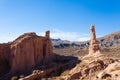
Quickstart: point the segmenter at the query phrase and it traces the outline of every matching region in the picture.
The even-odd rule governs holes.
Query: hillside
[[[72,55],[76,56],[80,55],[78,56],[83,56],[87,54],[88,54],[88,50],[90,43],[89,45],[89,41],[77,42],[73,42],[65,40],[58,39],[54,39],[54,41],[52,38],[53,47],[54,49],[53,48],[54,53],[60,54],[63,55]],[[120,54],[118,54],[116,53],[120,53],[120,31],[116,32],[115,32],[102,37],[96,39],[99,41],[99,45],[101,50],[101,53],[108,55],[112,55],[118,57],[120,57]],[[115,54],[117,54],[117,55],[113,55]]]
[[[105,48],[114,47],[120,45],[120,31],[116,32],[115,32],[102,37],[96,39],[99,41],[99,44],[101,48]],[[74,42],[66,40],[56,39],[51,39],[53,44],[53,47],[56,48],[60,48],[73,47],[79,47],[81,49],[88,47],[89,47],[90,44],[89,41],[85,41],[81,42],[77,41],[79,42]]]

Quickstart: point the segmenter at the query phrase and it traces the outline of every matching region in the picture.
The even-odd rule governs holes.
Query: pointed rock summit
[[[89,50],[89,55],[92,55],[96,53],[100,53],[100,50],[98,42],[96,38],[96,34],[94,25],[91,25],[90,29],[91,35],[90,45]]]

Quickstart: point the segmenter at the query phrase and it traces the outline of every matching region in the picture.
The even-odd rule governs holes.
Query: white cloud
[[[66,32],[58,29],[55,29],[51,30],[51,35],[50,33],[51,38],[55,39],[59,38],[63,40],[77,41],[84,41],[89,40],[89,34],[84,34],[77,32]],[[44,36],[45,35],[44,32],[41,32],[40,35]]]
[[[73,32],[67,32],[57,29],[54,29],[50,30],[51,32],[50,36],[52,37],[50,38],[57,39],[59,38],[63,40],[78,41],[85,41],[90,39],[89,36],[91,34],[85,34],[87,33],[83,34],[85,33]],[[4,43],[15,40],[19,35],[20,34],[11,34],[4,36],[0,35],[1,36],[0,43],[3,43],[6,42]],[[45,34],[45,32],[40,32],[38,35],[44,36]]]
[[[85,41],[90,40],[90,37],[82,37],[80,38],[79,38],[75,41]]]
[[[60,38],[66,40],[73,40],[78,37],[78,33],[74,32],[66,32],[58,30],[53,30],[53,32],[51,32],[51,37],[54,38]]]

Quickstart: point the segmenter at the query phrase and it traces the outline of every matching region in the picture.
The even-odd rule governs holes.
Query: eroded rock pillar
[[[96,34],[94,25],[91,25],[90,29],[91,35],[90,45],[89,49],[89,53],[90,55],[96,53],[100,51],[99,45],[97,39],[96,38]]]
[[[46,31],[45,38],[46,36],[46,42],[44,46],[45,46],[44,51],[45,49],[44,53],[45,52],[44,56],[45,58],[45,62],[51,61],[50,60],[52,56],[53,51],[51,39],[50,41],[50,31]]]
[[[46,34],[45,35],[47,39],[50,39],[50,31],[46,31]]]

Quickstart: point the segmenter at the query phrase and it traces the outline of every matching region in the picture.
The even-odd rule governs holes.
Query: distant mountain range
[[[115,32],[102,37],[98,38],[97,39],[101,48],[105,48],[114,47],[120,45],[120,31],[116,32]],[[66,40],[56,39],[51,39],[53,44],[53,48],[59,48],[72,47],[78,47],[82,49],[87,47],[88,48],[90,44],[89,42],[91,41],[87,40],[89,41],[84,41],[80,42],[78,41],[74,42]]]

